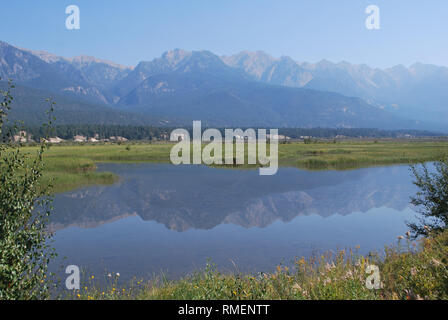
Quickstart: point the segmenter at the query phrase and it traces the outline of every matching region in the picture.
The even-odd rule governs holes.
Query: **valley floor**
[[[400,236],[397,244],[387,248],[381,253],[361,256],[350,249],[307,259],[297,258],[292,268],[279,265],[276,272],[269,274],[246,275],[240,274],[221,274],[211,263],[203,270],[180,280],[170,281],[161,278],[149,281],[137,280],[124,286],[119,284],[117,276],[112,275],[107,287],[95,285],[95,276],[90,274],[88,282],[84,282],[81,289],[61,298],[94,300],[92,299],[448,299],[448,275],[447,270],[448,236],[446,232],[415,242],[405,236]],[[329,141],[306,144],[302,143],[279,144],[279,161],[281,166],[291,166],[308,170],[346,170],[364,167],[397,164],[409,164],[438,160],[448,156],[448,142],[438,141],[348,141],[335,143]],[[60,192],[92,184],[112,184],[117,178],[112,173],[96,172],[96,163],[109,162],[142,162],[169,163],[169,154],[173,144],[169,143],[152,144],[135,142],[135,143],[99,145],[55,145],[45,154],[46,170],[46,182],[54,178],[54,192]],[[377,266],[380,273],[381,287],[377,289],[369,288],[365,281],[372,271],[372,265]],[[34,147],[26,147],[27,151],[32,152]]]
[[[365,167],[398,164],[411,164],[438,160],[448,156],[448,141],[421,141],[347,141],[343,142],[321,141],[306,144],[302,142],[279,144],[279,165],[299,168],[309,170],[345,170]],[[45,155],[46,171],[44,179],[45,184],[51,181],[55,193],[69,191],[80,187],[97,184],[112,184],[118,178],[110,172],[96,172],[96,163],[110,162],[121,163],[153,162],[158,163],[170,163],[170,151],[174,143],[157,143],[127,142],[129,143],[115,144],[53,145]],[[23,152],[33,152],[36,147],[25,147]],[[231,166],[231,168],[251,168],[247,165]]]

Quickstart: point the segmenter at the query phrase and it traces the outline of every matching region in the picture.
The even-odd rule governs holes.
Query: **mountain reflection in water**
[[[63,264],[75,264],[99,276],[107,271],[120,272],[122,280],[136,277],[149,277],[162,271],[169,277],[180,277],[204,266],[209,257],[222,271],[235,271],[233,260],[241,272],[273,271],[276,265],[299,256],[309,256],[319,252],[361,245],[360,253],[381,249],[407,230],[405,221],[415,213],[409,205],[409,197],[416,192],[408,166],[381,167],[346,171],[306,171],[295,168],[280,168],[275,176],[259,176],[257,170],[221,169],[198,166],[177,166],[157,164],[102,164],[98,169],[116,173],[120,178],[119,182],[110,186],[94,186],[56,196],[54,203],[55,210],[51,218],[51,229],[56,230],[54,245],[60,257],[67,257]]]
[[[247,227],[265,227],[278,220],[289,222],[297,216],[315,214],[325,217],[335,214],[345,215],[355,212],[364,212],[373,208],[386,207],[401,211],[409,205],[409,198],[415,191],[407,166],[382,167],[345,171],[305,171],[294,168],[281,168],[275,176],[259,176],[257,170],[243,170],[219,169],[202,166],[181,166],[146,164],[102,164],[100,170],[113,172],[120,176],[120,181],[113,186],[94,186],[56,196],[54,205],[57,209],[51,219],[52,229],[57,230],[70,226],[91,228],[129,216],[137,215],[147,222],[151,220],[161,223],[171,230],[184,231],[191,229],[210,229],[225,222]]]

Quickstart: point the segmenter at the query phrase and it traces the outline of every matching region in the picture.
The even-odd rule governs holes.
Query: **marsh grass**
[[[330,300],[334,299],[343,300],[355,299],[359,300],[382,299],[392,300],[397,299],[448,299],[448,231],[436,236],[414,242],[408,238],[404,238],[394,245],[385,249],[383,256],[372,254],[366,256],[358,255],[356,250],[341,250],[335,253],[329,253],[307,259],[296,258],[292,267],[279,265],[273,274],[262,273],[254,275],[220,273],[213,264],[208,263],[204,269],[179,280],[170,281],[162,276],[148,281],[134,280],[126,286],[119,287],[116,281],[102,288],[92,282],[81,289],[70,294],[68,298],[93,300],[100,299],[147,299],[151,300],[170,299],[181,300],[185,299],[202,300],[217,299],[246,300],[257,299]],[[367,267],[372,264],[379,266],[382,287],[376,290],[367,288],[366,281],[368,276]]]
[[[448,144],[445,142],[384,142],[377,143],[373,142],[344,142],[335,144],[330,143],[308,144],[293,144],[279,145],[279,153],[280,165],[290,165],[305,169],[318,170],[342,170],[384,165],[401,164],[412,164],[420,162],[434,161],[442,158],[448,154]]]
[[[299,168],[309,170],[347,170],[365,167],[398,164],[412,164],[438,160],[448,155],[448,142],[363,142],[316,143],[312,144],[297,143],[279,144],[279,165]],[[150,162],[155,163],[170,163],[170,153],[173,143],[130,143],[96,145],[92,144],[78,145],[53,145],[45,156],[44,160],[46,164],[47,172],[43,183],[54,177],[54,192],[66,191],[80,187],[95,184],[110,184],[115,182],[117,177],[110,173],[100,173],[96,171],[96,164],[105,162],[124,163]],[[214,167],[236,169],[252,169],[258,167],[254,165],[247,165],[247,154],[245,154],[245,165],[210,165]],[[23,150],[34,151],[36,147],[27,147]]]

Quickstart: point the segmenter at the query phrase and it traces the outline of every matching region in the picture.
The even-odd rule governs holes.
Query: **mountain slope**
[[[435,121],[448,124],[448,68],[417,63],[407,68],[401,65],[383,70],[365,65],[353,65],[347,62],[335,63],[323,60],[315,64],[305,63],[298,63],[287,57],[276,59],[263,52],[244,52],[231,56],[225,56],[221,59],[230,66],[243,71],[254,79],[265,83],[335,92],[343,95],[359,97],[374,105],[388,110],[399,116],[424,121]]]
[[[13,79],[16,83],[30,87],[49,91],[58,94],[62,94],[84,99],[84,100],[97,103],[114,103],[117,98],[110,89],[114,85],[127,75],[131,68],[117,65],[110,62],[100,60],[90,57],[83,56],[72,58],[59,57],[45,52],[36,52],[18,48],[0,41],[0,78],[5,79]]]
[[[418,126],[415,122],[400,119],[383,110],[372,106],[357,98],[349,98],[335,93],[323,92],[312,90],[269,85],[250,80],[247,76],[226,65],[216,56],[207,51],[191,53],[170,71],[149,76],[135,89],[120,100],[119,104],[126,109],[159,116],[178,116],[192,120],[204,120],[208,125],[223,126],[252,126],[311,127],[315,126],[328,127],[350,127],[409,128]]]
[[[136,112],[148,115],[152,118],[190,125],[192,120],[202,120],[209,125],[232,126],[371,127],[389,129],[444,129],[446,125],[438,125],[405,119],[410,118],[448,123],[448,90],[448,68],[417,64],[407,68],[400,66],[384,70],[373,69],[365,65],[352,65],[346,62],[335,64],[324,60],[316,64],[298,63],[288,57],[274,58],[262,52],[244,52],[230,57],[220,57],[208,51],[188,51],[177,49],[165,52],[162,56],[151,61],[143,61],[133,68],[85,56],[66,58],[43,52],[21,49],[0,41],[0,77],[4,79],[12,78],[22,89],[22,103],[32,109],[28,102],[56,94],[62,111],[60,118],[68,121],[72,118],[89,123],[93,121],[119,121],[128,112]],[[111,113],[98,118],[92,117],[96,109],[98,113]],[[135,120],[140,122],[153,120],[144,117]],[[32,122],[29,114],[22,112],[23,116]],[[119,110],[114,112],[109,106]]]
[[[54,94],[47,91],[27,87],[19,85],[15,85],[12,94],[14,98],[8,118],[11,121],[23,121],[27,126],[40,125],[47,122],[48,118],[46,112],[50,107],[46,99],[50,98],[57,103],[54,107],[54,115],[58,124],[96,124],[131,125],[152,125],[170,124],[168,121],[160,122],[153,117],[116,110],[107,106],[91,104],[68,97]],[[8,87],[6,82],[0,81],[0,90],[4,90]]]

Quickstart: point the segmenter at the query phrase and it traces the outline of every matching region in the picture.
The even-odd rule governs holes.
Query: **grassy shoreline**
[[[163,279],[148,281],[136,280],[125,286],[119,286],[117,276],[112,275],[109,285],[105,288],[95,285],[95,276],[91,276],[83,284],[81,289],[61,298],[66,299],[99,300],[133,299],[152,300],[219,300],[223,299],[238,300],[350,300],[377,300],[448,299],[448,230],[441,234],[416,241],[400,237],[397,244],[386,248],[383,257],[373,254],[366,256],[357,255],[355,251],[340,251],[334,254],[327,254],[309,259],[297,258],[292,268],[279,265],[274,273],[257,275],[221,274],[209,263],[204,270],[179,280],[168,281]],[[369,269],[370,264],[378,267],[380,288],[367,288],[366,281],[370,274]]]
[[[309,144],[299,143],[279,144],[279,165],[309,170],[346,170],[366,167],[399,164],[410,164],[438,160],[448,155],[448,142],[427,141],[411,142],[396,142],[356,141],[354,142],[324,142]],[[53,145],[45,155],[46,171],[44,178],[44,183],[49,183],[52,179],[55,193],[72,190],[80,187],[98,184],[106,185],[114,183],[118,178],[112,173],[96,171],[96,164],[108,162],[119,163],[136,163],[141,162],[164,163],[170,163],[169,155],[173,143],[127,143],[123,144],[109,144],[97,145],[93,144],[79,145]],[[24,152],[33,152],[36,147],[23,147]],[[232,168],[247,168],[255,166],[243,165]]]

